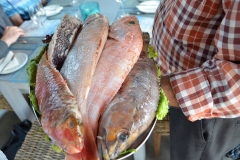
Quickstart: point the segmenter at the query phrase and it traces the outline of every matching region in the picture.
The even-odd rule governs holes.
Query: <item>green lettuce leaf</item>
[[[133,153],[137,152],[137,150],[135,149],[129,149],[127,150],[126,150],[119,154],[120,156],[130,153],[134,152]]]
[[[47,46],[43,46],[43,47],[40,52],[38,56],[36,56],[33,60],[32,58],[29,64],[26,69],[27,71],[27,72],[29,79],[29,83],[30,89],[29,98],[33,107],[40,117],[41,114],[38,106],[38,104],[37,99],[35,95],[35,87],[36,81],[37,67],[40,60],[45,51]]]
[[[35,91],[34,90],[30,90],[29,97],[30,100],[35,111],[40,115],[41,115],[38,104],[37,99],[35,93]]]
[[[161,88],[160,91],[160,97],[158,107],[156,113],[156,118],[159,120],[161,120],[167,115],[169,106],[168,105],[169,102],[163,90]]]
[[[47,48],[46,44],[41,50],[39,54],[39,55],[32,59],[31,60],[29,64],[26,69],[29,77],[29,82],[30,90],[29,97],[32,105],[37,114],[38,118],[41,119],[41,112],[40,112],[37,100],[35,93],[36,78],[37,70],[38,65],[41,58]],[[59,153],[64,152],[61,148],[60,149],[57,145],[53,144],[52,147],[55,152]],[[42,128],[39,128],[39,131],[44,133],[44,137],[45,141],[51,141],[50,137],[45,133],[44,132]]]
[[[56,145],[54,144],[52,144],[52,148],[55,152],[59,153],[64,152],[63,150]]]
[[[161,88],[160,90],[160,95],[158,107],[156,113],[156,118],[159,120],[161,120],[167,115],[169,106],[168,105],[169,101],[166,96],[163,90]],[[155,51],[153,46],[149,45],[148,48],[148,54],[150,59],[154,60],[158,55],[156,51]],[[159,80],[160,82],[161,76],[161,72],[159,66],[156,65],[157,72],[158,74]]]
[[[157,58],[158,54],[159,53],[155,52],[154,47],[150,45],[148,47],[148,54],[150,59],[152,59]]]

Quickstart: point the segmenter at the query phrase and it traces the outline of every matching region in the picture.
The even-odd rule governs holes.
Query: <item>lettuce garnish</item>
[[[26,70],[29,77],[29,82],[30,90],[29,97],[32,105],[37,114],[38,118],[41,119],[41,112],[40,112],[37,100],[35,93],[36,78],[37,70],[38,65],[41,58],[47,48],[46,44],[41,50],[38,56],[36,56],[33,60],[32,58]],[[40,126],[39,131],[43,133],[44,133],[44,138],[46,142],[52,141],[50,137],[45,133],[44,132],[42,128]],[[63,150],[56,145],[54,144],[52,144],[52,148],[55,152],[59,153],[64,152]]]
[[[169,109],[168,105],[168,101],[169,102],[163,90],[161,88],[160,90],[160,97],[158,107],[156,113],[156,118],[159,120],[161,120],[167,115],[168,111],[168,107]]]
[[[152,59],[157,58],[158,54],[159,53],[155,52],[155,50],[153,46],[149,45],[148,48],[148,54],[150,59]]]
[[[64,152],[62,149],[57,146],[58,145],[53,144],[52,147],[53,150],[58,153]]]
[[[37,113],[40,118],[41,115],[38,105],[37,99],[35,93],[36,77],[37,71],[37,67],[40,60],[45,51],[47,46],[43,46],[40,52],[40,54],[33,59],[32,58],[29,64],[26,69],[27,71],[27,72],[29,79],[29,85],[30,89],[29,98],[33,107]]]
[[[161,88],[160,91],[160,95],[158,107],[156,113],[156,118],[159,120],[161,120],[167,115],[169,106],[168,105],[169,102],[163,90]],[[153,46],[149,45],[148,48],[148,55],[150,59],[154,60],[155,57],[156,59],[158,55],[156,51],[155,51]],[[161,73],[160,69],[158,65],[156,65],[157,73],[158,73],[159,81],[161,78]]]
[[[137,150],[135,149],[129,149],[127,150],[126,150],[120,153],[121,156],[126,154],[134,152],[133,153],[137,152]]]

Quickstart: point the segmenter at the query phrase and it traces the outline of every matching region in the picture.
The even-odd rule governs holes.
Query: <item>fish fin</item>
[[[66,154],[65,159],[66,160],[83,160],[81,151],[80,153],[74,154]]]

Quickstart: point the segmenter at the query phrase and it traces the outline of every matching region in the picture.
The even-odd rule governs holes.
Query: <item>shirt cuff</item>
[[[5,56],[6,56],[8,48],[8,46],[4,41],[0,40],[0,49],[1,47],[0,55],[0,59],[4,57]]]
[[[190,121],[194,121],[199,120],[205,118],[209,118],[214,117],[212,114],[213,102],[209,83],[205,74],[202,68],[194,68],[194,69],[182,72],[175,73],[170,75],[170,80],[173,90],[175,93],[178,102],[184,114]]]

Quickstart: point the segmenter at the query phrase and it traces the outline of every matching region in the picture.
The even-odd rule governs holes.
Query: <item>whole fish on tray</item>
[[[53,36],[51,42],[49,43],[48,50],[48,55],[49,59],[48,60],[52,62],[58,70],[60,70],[64,62],[65,58],[66,58],[74,40],[78,33],[81,28],[82,24],[81,20],[78,19],[74,17],[68,16],[70,15],[65,15],[58,26],[56,31]]]
[[[88,121],[87,106],[87,98],[92,80],[93,75],[100,56],[107,39],[109,26],[109,23],[107,18],[101,14],[97,13],[89,16],[84,23],[81,31],[78,36],[63,65],[61,69],[61,74],[67,82],[68,85],[71,91],[76,98],[78,105],[83,117],[84,129],[84,146],[82,152],[76,155],[71,155],[67,154],[65,159],[75,159],[75,157],[82,157],[87,160],[94,159],[92,160],[98,159],[96,143],[96,139],[92,132],[92,128]]]
[[[63,65],[61,69],[61,74],[66,80],[69,87],[73,94],[76,98],[78,102],[80,108],[86,113],[86,108],[84,104],[87,98],[92,80],[93,75],[100,56],[107,39],[108,34],[109,24],[108,19],[104,16],[100,14],[93,14],[87,18],[83,25],[82,29],[78,36]]]
[[[119,19],[110,26],[108,38],[96,68],[93,79],[87,102],[88,112],[89,118],[95,137],[97,136],[97,131],[98,127],[99,119],[110,102],[121,86],[124,80],[138,59],[142,49],[143,44],[142,33],[138,20],[135,16],[127,16]]]
[[[74,38],[81,27],[81,21],[75,18],[68,15],[65,15],[62,20],[52,38],[49,44],[47,53],[46,50],[41,59],[37,69],[35,94],[38,101],[38,105],[42,116],[41,119],[41,123],[44,131],[51,139],[54,143],[68,153],[77,153],[81,151],[83,147],[83,128],[82,117],[78,107],[77,102],[75,98],[69,89],[66,82],[62,77],[57,69],[61,68],[62,65],[74,40]]]
[[[156,67],[153,61],[148,57],[147,50],[149,42],[149,35],[144,32],[144,40],[143,49],[140,56],[138,60],[126,78],[122,85],[120,89],[111,102],[102,116],[100,121],[98,135],[98,150],[100,155],[105,159],[113,159],[119,156],[120,153],[124,151],[145,131],[154,120],[159,100],[159,80]]]
[[[48,135],[55,144],[61,148],[66,152],[71,154],[80,152],[83,147],[83,128],[82,117],[79,110],[76,100],[71,92],[68,87],[65,81],[62,77],[59,72],[51,62],[47,60],[47,55],[45,51],[38,65],[37,72],[35,93],[37,98],[40,111],[42,115],[41,120],[42,127],[45,133],[49,134]]]

